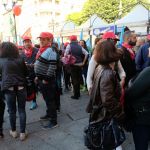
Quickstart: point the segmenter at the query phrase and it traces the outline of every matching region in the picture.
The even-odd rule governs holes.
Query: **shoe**
[[[20,133],[20,140],[23,141],[27,138],[27,134],[25,133]]]
[[[48,125],[43,126],[43,129],[52,129],[58,127],[58,124],[57,123],[53,123],[50,121]]]
[[[77,99],[78,101],[79,97],[73,96],[72,96],[70,97],[73,99]]]
[[[40,117],[40,120],[50,120],[51,119],[50,116],[46,115],[42,117]]]
[[[18,136],[17,132],[15,131],[10,130],[10,134],[13,138],[17,138]]]
[[[33,110],[37,108],[37,106],[36,102],[32,102],[30,109],[31,110]]]
[[[4,135],[2,131],[0,131],[0,138],[4,138]]]

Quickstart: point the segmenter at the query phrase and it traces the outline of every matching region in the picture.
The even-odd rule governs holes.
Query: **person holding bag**
[[[119,146],[124,142],[125,138],[124,132],[121,129],[119,125],[120,122],[123,117],[123,110],[120,101],[121,92],[121,88],[118,79],[117,81],[116,73],[114,70],[115,66],[115,62],[117,62],[120,58],[122,54],[122,50],[117,50],[115,46],[111,40],[105,40],[96,46],[95,51],[95,59],[99,65],[95,70],[93,87],[91,93],[90,97],[90,101],[88,105],[86,111],[91,114],[90,115],[89,125],[87,131],[86,130],[87,139],[88,139],[92,150],[105,150],[122,149],[121,147],[117,147]],[[105,129],[109,129],[108,131]]]
[[[73,86],[73,90],[74,92],[73,96],[70,97],[73,99],[79,99],[80,95],[80,84],[79,80],[80,82],[82,75],[82,68],[85,64],[87,60],[88,56],[88,52],[82,47],[78,44],[77,37],[78,36],[73,35],[71,36],[70,37],[70,43],[66,48],[65,54],[64,55],[65,57],[68,56],[70,57],[70,53],[72,58],[76,58],[74,59],[75,61],[70,66],[71,71],[71,75]],[[84,60],[82,56],[84,55]]]

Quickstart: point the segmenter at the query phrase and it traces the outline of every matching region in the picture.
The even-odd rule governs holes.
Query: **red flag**
[[[29,27],[21,37],[23,38],[23,37],[27,36],[31,38],[32,38],[31,31],[31,26],[30,29]]]

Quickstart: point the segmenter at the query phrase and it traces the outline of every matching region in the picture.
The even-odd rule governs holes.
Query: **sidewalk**
[[[5,116],[4,130],[5,138],[2,140],[0,140],[0,150],[54,150],[87,150],[84,146],[83,131],[84,127],[88,124],[88,115],[85,111],[85,109],[89,99],[87,93],[82,93],[81,99],[79,100],[74,100],[70,99],[71,93],[64,93],[61,97],[61,111],[59,115],[58,113],[58,121],[59,127],[55,128],[56,129],[42,130],[41,125],[47,123],[39,121],[40,116],[45,115],[45,111],[46,109],[45,104],[40,94],[38,97],[38,107],[36,110],[32,111],[29,110],[29,103],[27,103],[27,124],[28,138],[26,141],[22,142],[18,139],[12,139],[9,135],[9,125],[8,114],[6,111]],[[123,146],[125,150],[134,150],[133,143],[132,139],[130,134],[127,134],[127,139]]]

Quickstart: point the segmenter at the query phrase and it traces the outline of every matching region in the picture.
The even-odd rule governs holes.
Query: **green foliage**
[[[69,15],[66,19],[72,21],[78,25],[82,24],[84,22],[94,14],[96,14],[101,18],[105,20],[105,21],[109,23],[113,22],[118,19],[124,16],[128,12],[137,4],[138,0],[121,0],[122,1],[122,5],[120,8],[120,0],[91,0],[87,0],[84,6],[82,11],[78,13],[74,13]],[[149,8],[150,9],[150,4],[149,0],[141,0],[145,7]],[[149,5],[147,5],[148,3]]]

